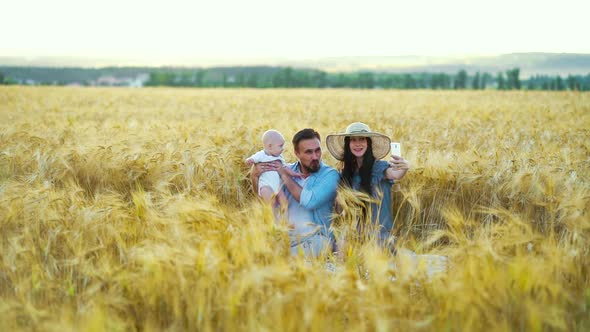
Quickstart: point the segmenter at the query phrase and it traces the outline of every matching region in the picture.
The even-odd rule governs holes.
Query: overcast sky
[[[590,0],[566,0],[554,1],[532,0],[382,0],[335,1],[331,0],[214,0],[210,1],[168,0],[157,1],[115,0],[86,1],[82,0],[3,0],[1,15],[0,56],[65,56],[160,58],[164,57],[287,58],[295,59],[335,56],[450,55],[488,55],[517,52],[549,52],[590,53],[588,18],[590,11]]]

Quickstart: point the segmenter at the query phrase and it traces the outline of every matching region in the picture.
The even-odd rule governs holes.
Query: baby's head
[[[281,133],[276,130],[271,129],[265,132],[262,137],[263,144],[265,152],[270,155],[277,157],[281,155],[283,151],[285,142],[284,138]]]

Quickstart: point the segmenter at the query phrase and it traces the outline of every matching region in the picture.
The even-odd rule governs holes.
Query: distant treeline
[[[348,88],[371,89],[486,89],[512,90],[517,89],[540,90],[569,90],[590,91],[590,75],[570,75],[566,77],[541,75],[534,76],[524,80],[520,78],[520,68],[515,68],[493,74],[482,72],[468,74],[466,70],[459,70],[456,74],[440,73],[394,73],[365,71],[332,73],[311,69],[298,69],[290,67],[220,67],[203,69],[134,67],[124,68],[113,67],[97,69],[75,68],[5,67],[0,67],[0,84],[59,85],[101,85],[146,86],[199,87],[238,87],[261,88]]]
[[[566,77],[538,75],[525,80],[521,80],[519,67],[494,74],[478,72],[470,76],[465,70],[460,70],[456,74],[436,73],[391,73],[375,72],[329,73],[317,70],[295,69],[290,67],[282,68],[267,68],[263,70],[256,68],[226,68],[190,70],[162,70],[150,72],[149,80],[145,82],[145,86],[209,87],[239,87],[262,88],[344,88],[377,89],[484,89],[492,88],[503,90],[523,89],[536,90],[569,90],[590,91],[590,74],[583,76],[574,76],[570,75]]]

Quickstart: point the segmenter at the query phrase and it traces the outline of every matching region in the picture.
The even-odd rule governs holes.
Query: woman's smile
[[[352,153],[355,157],[362,157],[365,153],[367,150],[367,141],[365,137],[351,137],[350,142],[350,149]]]

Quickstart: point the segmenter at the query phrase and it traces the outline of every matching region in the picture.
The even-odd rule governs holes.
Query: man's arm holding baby
[[[277,172],[279,173],[280,177],[288,191],[290,192],[294,199],[298,202],[300,202],[300,198],[302,190],[302,187],[298,183],[293,180],[293,177],[300,177],[303,175],[299,173],[286,166],[285,167],[281,166],[281,167],[277,168]]]
[[[278,160],[274,161],[268,162],[255,163],[252,167],[250,174],[251,181],[254,192],[257,193],[258,191],[258,184],[260,175],[264,172],[269,171],[277,171],[281,170],[283,173],[279,172],[280,175],[284,174],[288,176],[288,178],[282,179],[289,190],[288,183],[293,182],[297,186],[298,186],[290,177],[302,177],[301,173],[296,172],[288,167],[283,167],[282,162]]]
[[[276,161],[268,162],[264,162],[254,163],[251,168],[250,177],[254,193],[258,193],[258,185],[260,176],[263,172],[276,170],[278,167],[282,167],[281,161]]]

